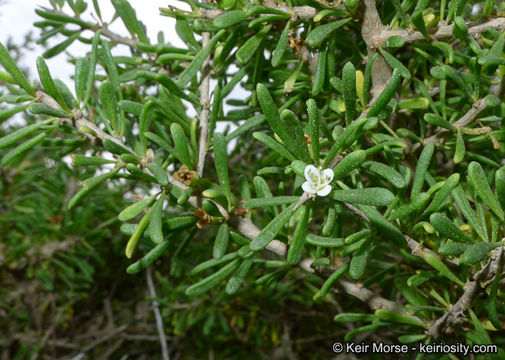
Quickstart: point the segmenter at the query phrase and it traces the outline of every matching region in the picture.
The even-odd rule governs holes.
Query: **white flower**
[[[304,171],[304,173],[306,180],[302,185],[302,189],[306,192],[312,194],[316,194],[320,196],[325,196],[329,194],[332,188],[330,184],[333,178],[334,174],[333,170],[329,168],[322,170],[321,167],[317,168],[312,165],[307,165]]]

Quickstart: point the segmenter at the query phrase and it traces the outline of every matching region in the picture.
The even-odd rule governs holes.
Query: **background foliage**
[[[347,357],[331,353],[334,341],[405,343],[493,344],[498,352],[484,357],[502,359],[504,307],[502,286],[505,189],[503,106],[505,23],[503,3],[470,1],[327,1],[250,2],[243,0],[202,3],[188,1],[190,12],[170,5],[159,13],[176,19],[176,32],[187,47],[173,47],[170,33],[151,40],[128,0],[111,0],[116,12],[112,19],[102,19],[98,1],[54,0],[50,9],[38,8],[38,43],[59,39],[37,59],[38,77],[30,82],[16,64],[22,50],[0,44],[0,166],[0,279],[1,355],[3,359],[62,358],[315,358]],[[88,45],[88,54],[66,54],[75,67],[73,85],[53,78],[45,60],[64,52],[74,41]],[[307,165],[334,170],[329,196],[315,196],[302,190]],[[413,359],[463,358],[461,354],[408,354]],[[123,22],[129,34],[115,34],[106,26],[114,21]],[[130,56],[116,55],[121,46],[129,48]],[[383,355],[364,354],[367,359]]]

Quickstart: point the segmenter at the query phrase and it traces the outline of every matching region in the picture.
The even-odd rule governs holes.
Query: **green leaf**
[[[457,15],[454,19],[453,35],[458,38],[464,41],[465,41],[467,36],[468,36],[468,28],[465,21],[462,17],[458,16]]]
[[[195,224],[197,219],[193,216],[181,216],[179,217],[171,218],[165,222],[166,225],[168,230],[171,231],[188,228]]]
[[[178,159],[184,164],[191,170],[193,170],[194,166],[189,153],[188,147],[189,141],[186,136],[182,127],[177,123],[171,123],[170,130],[173,140]]]
[[[487,231],[480,223],[475,212],[472,208],[461,185],[457,185],[452,191],[451,194],[456,204],[465,218],[466,218],[480,237],[485,241],[489,241]]]
[[[352,134],[356,132],[367,122],[368,118],[360,118],[353,121],[346,129],[343,134],[340,134],[330,149],[324,163],[324,167],[328,166],[334,158],[337,153],[348,139],[349,139]]]
[[[296,149],[297,143],[293,138],[291,134],[286,128],[283,121],[290,122],[287,120],[281,121],[281,117],[277,108],[267,88],[262,84],[258,83],[256,88],[257,96],[264,114],[273,131],[279,136],[286,146],[290,147],[292,151],[296,151],[297,154],[301,155],[302,149]],[[286,116],[287,116],[287,113],[282,113]]]
[[[430,164],[433,153],[435,148],[433,143],[428,143],[423,149],[421,153],[417,164],[414,178],[411,193],[411,198],[413,198],[421,192],[424,182],[427,171],[428,173],[428,168]]]
[[[438,253],[442,255],[449,256],[460,255],[464,253],[471,245],[467,244],[468,243],[454,242],[449,242],[444,244],[439,247]]]
[[[59,92],[62,96],[64,100],[65,103],[69,109],[73,109],[76,108],[76,102],[74,97],[72,93],[65,83],[59,79],[55,79],[54,81],[57,88]]]
[[[65,14],[59,13],[55,13],[50,11],[46,11],[39,9],[35,9],[35,13],[43,18],[57,22],[65,23],[70,23],[75,24],[81,26],[85,28],[90,28],[92,25],[84,21],[79,18],[72,17]]]
[[[186,289],[185,294],[188,296],[198,296],[208,291],[216,286],[236,269],[241,261],[239,259],[235,259],[221,269],[200,281],[192,285]]]
[[[450,280],[454,282],[463,287],[466,285],[453,273],[453,272],[449,270],[445,264],[433,255],[429,253],[425,252],[421,254],[422,258],[431,266],[435,269],[442,275],[446,277]]]
[[[87,73],[87,77],[85,91],[83,101],[82,108],[85,108],[89,101],[94,85],[96,65],[98,52],[98,47],[100,40],[101,30],[98,30],[95,34],[92,41],[92,48],[91,53],[89,59],[89,69]]]
[[[333,32],[351,20],[349,19],[341,19],[343,20],[334,21],[317,27],[312,30],[307,37],[307,42],[313,47],[320,46],[325,39]]]
[[[31,134],[45,125],[47,125],[49,121],[45,121],[41,122],[38,122],[19,129],[15,131],[8,134],[0,139],[0,149],[7,147],[11,145],[21,139]]]
[[[22,71],[18,67],[3,44],[0,42],[0,63],[9,74],[10,74],[17,84],[27,91],[30,95],[35,96],[35,91],[33,87],[29,83]]]
[[[345,114],[346,124],[349,125],[354,119],[356,111],[356,71],[354,66],[351,62],[347,62],[344,66],[342,72],[342,76],[343,94],[345,106]]]
[[[499,330],[503,329],[503,325],[498,317],[496,304],[498,291],[500,283],[501,276],[495,276],[493,280],[490,292],[488,304],[488,311],[489,319],[495,328]]]
[[[340,247],[344,245],[344,240],[341,238],[337,238],[321,236],[316,235],[312,234],[308,234],[306,240],[307,243],[316,246],[327,248],[331,248]]]
[[[131,258],[140,238],[140,237],[146,228],[150,220],[151,212],[151,208],[142,218],[139,223],[134,232],[130,238],[126,246],[125,250],[125,254],[127,258]]]
[[[369,59],[366,66],[364,76],[363,93],[364,105],[368,105],[369,96],[371,81],[371,76],[373,64],[374,64],[379,55],[375,52]]]
[[[234,25],[247,19],[249,16],[248,14],[240,10],[232,10],[225,12],[214,19],[213,24],[217,27],[221,29],[226,29]]]
[[[430,39],[427,31],[426,28],[423,16],[423,11],[421,10],[415,10],[411,17],[412,22],[423,35],[424,36],[426,41],[429,41]]]
[[[334,179],[338,180],[343,178],[346,174],[360,166],[366,158],[366,152],[363,150],[357,150],[345,156],[333,169],[334,173]]]
[[[226,138],[227,142],[257,127],[263,123],[266,117],[262,114],[258,114],[246,120],[243,124],[239,126],[232,132],[226,136]]]
[[[442,70],[446,76],[450,78],[455,82],[458,87],[465,91],[466,95],[470,98],[472,98],[473,92],[471,87],[469,83],[464,80],[463,79],[458,71],[448,65],[445,64],[441,66]]]
[[[403,37],[401,36],[395,35],[390,37],[389,37],[384,44],[384,46],[392,48],[398,48],[402,47],[405,43],[405,41]],[[400,5],[399,9],[403,10]],[[393,0],[393,4],[395,1],[399,1],[397,0]]]
[[[504,207],[505,209],[505,167],[501,167],[503,168],[498,169],[495,174],[495,190],[498,198],[503,209]]]
[[[391,220],[404,219],[411,214],[415,212],[416,213],[420,212],[424,207],[431,197],[429,193],[423,192],[413,197],[405,204],[393,210],[389,218]]]
[[[85,58],[80,58],[76,60],[74,78],[75,86],[75,90],[78,102],[80,103],[83,98],[84,98],[86,89],[86,85],[89,72],[89,68],[90,66],[88,60]]]
[[[2,109],[0,111],[0,122],[7,119],[16,114],[22,111],[25,111],[28,106],[28,104],[23,104],[25,105],[20,105],[8,108]],[[1,145],[1,141],[0,139],[0,143]]]
[[[160,244],[163,243],[162,219],[163,205],[165,199],[165,195],[163,192],[160,197],[156,201],[152,207],[151,211],[151,215],[150,219],[148,232],[152,241],[156,244]]]
[[[146,255],[136,262],[128,266],[126,270],[127,274],[135,274],[147,268],[151,264],[155,261],[163,254],[170,244],[170,239],[160,243],[150,250]]]
[[[273,219],[270,223],[266,225],[251,243],[250,246],[251,250],[255,251],[260,250],[266,247],[282,229],[292,215],[292,210],[296,204],[293,204],[285,209],[285,210]]]
[[[146,209],[154,200],[156,196],[157,195],[153,195],[136,202],[123,210],[119,213],[118,218],[121,221],[126,221],[130,220],[134,218]]]
[[[103,158],[99,157],[92,157],[84,156],[79,154],[75,154],[73,155],[72,156],[72,166],[74,167],[87,166],[99,166],[105,164],[117,163],[116,162],[116,161]]]
[[[204,62],[208,57],[211,53],[213,49],[222,36],[224,36],[226,32],[225,30],[221,30],[215,34],[206,46],[200,50],[188,66],[179,76],[176,83],[179,87],[183,87],[195,76],[197,72],[201,69]]]
[[[365,238],[371,234],[371,230],[367,229],[366,229],[359,231],[348,236],[344,239],[345,246],[346,245],[348,245],[353,244]]]
[[[200,50],[201,48],[200,44],[195,39],[193,31],[190,26],[186,18],[180,16],[176,16],[176,24],[175,28],[176,32],[179,37],[185,44],[189,45],[195,49]]]
[[[35,137],[20,144],[15,148],[11,150],[3,156],[0,162],[0,166],[3,167],[7,165],[16,158],[23,155],[29,150],[44,140],[47,136],[49,135],[45,132],[35,136]]]
[[[394,95],[400,84],[401,79],[401,75],[399,70],[396,67],[393,71],[391,81],[386,86],[382,92],[377,98],[377,99],[370,109],[367,115],[369,117],[374,117],[378,115],[387,105]]]
[[[249,208],[264,207],[280,205],[286,204],[290,204],[298,201],[300,197],[296,196],[276,196],[278,197],[266,198],[255,198],[247,200],[243,205],[244,208]]]
[[[156,75],[155,79],[165,88],[172,94],[176,96],[186,100],[194,104],[199,105],[199,99],[195,96],[187,95],[168,75],[162,73],[157,75]]]
[[[371,322],[375,320],[375,315],[371,314],[359,313],[340,313],[334,317],[334,321],[337,322],[341,323],[358,322]]]
[[[268,146],[271,149],[276,152],[283,157],[290,161],[295,161],[296,157],[293,155],[282,145],[269,136],[262,132],[254,132],[253,135],[254,138]]]
[[[372,252],[373,248],[373,238],[369,237],[371,238],[366,239],[358,250],[352,258],[350,263],[349,274],[352,278],[357,280],[363,276],[369,258]]]
[[[139,40],[144,43],[149,43],[149,40],[146,35],[144,28],[138,19],[136,12],[131,5],[127,0],[111,0],[113,6],[126,27],[132,36],[137,35]]]
[[[114,154],[120,155],[123,154],[132,154],[130,150],[128,149],[122,144],[111,139],[107,138],[106,138],[102,140],[103,145],[106,150]]]
[[[315,301],[326,296],[327,293],[331,286],[342,276],[349,270],[349,265],[350,264],[346,263],[338,269],[333,272],[325,281],[318,292],[313,296],[313,300]],[[345,314],[339,314],[333,319],[338,322],[342,319],[337,317]],[[359,314],[362,315],[366,315],[364,314]]]
[[[121,83],[120,82],[117,64],[116,63],[111,53],[109,42],[102,38],[102,59],[110,81],[114,88],[116,92],[117,99],[120,100],[122,99]]]
[[[300,218],[296,226],[293,237],[289,246],[287,256],[287,260],[290,265],[294,265],[298,264],[301,260],[303,255],[304,249],[305,238],[307,233],[307,229],[309,221],[310,210],[310,206],[302,206]]]
[[[425,328],[426,324],[416,319],[399,314],[390,310],[384,309],[379,309],[375,311],[375,316],[379,319],[386,321],[408,325],[416,326]]]
[[[168,186],[169,182],[167,172],[166,170],[162,168],[158,165],[154,163],[150,163],[145,165],[152,173],[156,179],[159,184],[163,186]]]
[[[456,226],[447,216],[441,213],[435,213],[430,216],[430,222],[440,234],[446,237],[455,241],[472,244],[473,240]]]
[[[222,223],[224,224],[221,224],[218,230],[214,244],[213,251],[213,258],[217,260],[221,259],[225,254],[228,247],[229,235],[228,225],[226,223]]]
[[[60,110],[55,109],[48,105],[44,103],[31,103],[28,108],[31,113],[34,114],[39,114],[51,116],[61,118],[71,118],[72,114],[68,112]]]
[[[140,116],[142,112],[144,105],[140,103],[128,100],[122,100],[118,102],[118,104],[120,109],[128,113],[132,114],[136,116]]]
[[[388,190],[384,188],[365,188],[363,189],[357,189],[335,190],[333,191],[332,196],[335,200],[368,205],[381,206],[389,205],[395,198],[394,194]]]
[[[382,49],[383,48],[379,48],[379,49],[381,53],[384,57],[386,61],[393,69],[397,69],[400,75],[406,79],[410,79],[411,76],[409,71],[398,59]]]
[[[56,86],[48,68],[43,58],[39,56],[36,61],[39,78],[46,92],[63,108],[68,110],[68,107],[59,91]]]
[[[223,188],[228,198],[230,198],[231,194],[230,179],[229,181],[228,166],[227,143],[223,133],[214,133],[214,153],[216,170],[219,182],[219,183]]]
[[[406,245],[406,241],[401,231],[396,227],[387,221],[374,207],[360,204],[356,206],[366,215],[366,216],[374,226],[376,226],[379,231],[386,239],[391,240],[398,246],[403,247]]]
[[[492,343],[490,338],[483,326],[474,312],[471,308],[468,308],[468,311],[472,320],[474,327],[481,344],[490,344]]]
[[[281,123],[286,130],[289,136],[289,141],[285,141],[285,143],[289,148],[293,149],[300,158],[306,162],[310,162],[310,156],[308,151],[304,133],[300,121],[292,111],[284,108],[280,114]]]
[[[318,54],[312,89],[312,96],[318,95],[322,90],[324,86],[326,75],[327,69],[327,63],[328,51],[326,45],[320,49]]]
[[[282,32],[278,42],[273,52],[271,63],[273,67],[277,67],[281,62],[287,46],[287,43],[289,32],[291,25],[291,21],[288,21],[283,31]]]
[[[472,264],[470,265],[476,264],[484,260],[488,255],[490,251],[502,245],[501,243],[495,243],[481,242],[476,244],[475,244],[468,247],[460,258],[460,263],[465,264]]]
[[[448,130],[454,131],[455,127],[450,123],[448,121],[444,119],[440,116],[430,113],[426,113],[424,116],[424,120],[428,123],[432,125],[444,128]]]
[[[453,174],[449,176],[442,187],[438,190],[433,198],[433,200],[424,213],[423,216],[430,214],[435,211],[439,209],[447,198],[451,193],[452,189],[453,189],[458,185],[459,181],[459,174]]]
[[[455,164],[457,164],[461,162],[465,157],[465,145],[460,128],[458,128],[457,131],[457,136],[455,150],[453,160]]]
[[[238,290],[242,284],[246,275],[249,271],[252,264],[253,264],[254,258],[253,257],[244,259],[238,268],[233,275],[228,281],[225,290],[226,294],[230,295],[234,295]]]
[[[116,166],[116,168],[110,172],[106,173],[90,178],[86,179],[82,184],[83,188],[78,191],[68,202],[68,209],[70,209],[86,196],[93,190],[98,186],[103,183],[108,179],[112,178],[121,168],[121,166]]]
[[[118,125],[118,113],[117,102],[118,102],[115,89],[113,85],[110,82],[106,81],[100,85],[98,94],[102,107],[107,118],[110,122],[113,129],[118,133],[119,130]]]
[[[383,177],[393,185],[398,188],[403,188],[407,185],[402,175],[391,167],[381,163],[372,161],[366,161],[361,164],[361,168],[366,169],[366,170],[379,175]]]
[[[319,134],[320,124],[320,114],[316,103],[314,99],[309,99],[306,103],[308,111],[308,116],[309,120],[311,143],[313,158],[316,164],[319,164],[320,152]]]
[[[439,209],[450,194],[453,188],[457,186],[459,182],[460,177],[457,173],[451,175],[445,182],[443,186],[436,192],[434,197],[432,201],[422,216],[426,216]]]
[[[203,262],[193,268],[193,269],[190,274],[195,275],[201,272],[213,267],[227,262],[235,259],[239,256],[237,252],[233,252],[225,255],[221,258],[217,260],[213,258],[209,260]],[[248,239],[246,243],[249,243]]]
[[[243,64],[247,64],[251,59],[260,46],[263,40],[270,30],[273,25],[269,24],[261,29],[259,32],[247,40],[237,51],[235,56],[239,63]]]
[[[485,204],[498,216],[501,221],[505,221],[505,216],[504,212],[496,195],[492,192],[483,169],[479,163],[473,160],[468,167],[468,178],[474,189]]]

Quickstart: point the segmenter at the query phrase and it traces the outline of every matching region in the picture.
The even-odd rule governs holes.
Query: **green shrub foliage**
[[[162,7],[160,16],[175,18],[175,32],[186,46],[174,47],[171,31],[151,40],[128,0],[112,0],[115,18],[103,19],[98,2],[53,0],[51,9],[37,9],[41,43],[52,45],[36,60],[37,76],[34,83],[20,70],[7,48],[0,44],[1,128],[0,278],[5,285],[0,315],[20,325],[0,325],[0,330],[26,332],[25,337],[2,342],[13,359],[86,353],[93,359],[111,349],[100,343],[66,348],[49,341],[54,331],[84,323],[76,319],[84,307],[98,308],[115,285],[123,305],[112,306],[117,326],[135,327],[137,304],[147,295],[144,274],[153,272],[158,295],[149,294],[161,308],[161,326],[168,335],[169,351],[181,358],[222,358],[331,358],[333,341],[382,341],[392,343],[495,344],[497,353],[487,353],[485,359],[503,358],[505,308],[503,287],[505,199],[505,108],[504,5],[494,1],[372,0],[356,1],[294,0],[282,1],[228,0],[205,2],[186,1],[190,10]],[[139,356],[145,336],[155,337],[143,351],[154,359],[160,355],[153,318],[142,323],[148,335],[110,337],[124,340],[112,352]],[[75,41],[88,45],[87,54],[66,53],[76,72],[71,85],[54,78],[45,60],[62,53]],[[38,318],[39,337],[29,342],[34,319],[14,295],[32,283],[40,294],[53,294]],[[128,32],[115,35],[106,25],[110,21],[122,22]],[[415,354],[412,358],[450,358],[446,355]],[[55,327],[40,331],[52,316]]]

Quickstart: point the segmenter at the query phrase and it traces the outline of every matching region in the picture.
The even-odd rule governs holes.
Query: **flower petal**
[[[320,176],[320,174],[318,170],[315,166],[311,165],[307,165],[305,168],[304,173],[306,180],[309,181],[313,182],[318,180]],[[315,179],[316,177],[317,179],[317,180]]]
[[[325,169],[324,169],[321,174],[321,182],[327,184],[328,184],[333,180],[334,174],[333,170],[329,168]]]
[[[332,189],[330,185],[326,185],[326,186],[322,188],[322,189],[317,192],[317,195],[321,196],[325,196],[329,194],[331,190]]]
[[[317,191],[317,190],[310,181],[305,181],[302,185],[302,189],[306,192],[311,194],[315,194]]]

